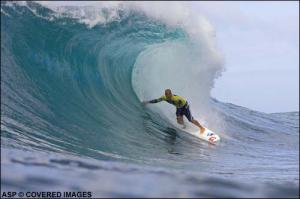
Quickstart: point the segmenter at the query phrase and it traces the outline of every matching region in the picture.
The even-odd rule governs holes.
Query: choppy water
[[[186,197],[299,197],[299,112],[268,114],[255,111],[235,105],[221,102],[208,96],[215,80],[223,69],[218,56],[215,52],[209,33],[192,37],[184,28],[169,26],[164,22],[150,17],[137,10],[123,9],[115,11],[118,17],[90,27],[71,16],[60,14],[34,3],[29,3],[25,5],[1,3],[1,185],[2,191],[56,191],[79,190],[92,191],[94,197],[155,197],[159,196]],[[173,89],[176,94],[184,96],[189,100],[193,114],[202,122],[221,136],[221,142],[216,146],[196,139],[175,128],[174,108],[167,104],[158,104],[144,108],[139,101],[160,96],[167,87]],[[78,13],[80,8],[64,8],[70,13]],[[102,14],[110,16],[111,9],[103,9]]]

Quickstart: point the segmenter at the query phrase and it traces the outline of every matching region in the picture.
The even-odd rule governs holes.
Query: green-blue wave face
[[[148,134],[149,128],[154,128],[161,133],[157,127],[145,127],[145,122],[150,120],[149,115],[141,105],[133,90],[131,83],[131,75],[134,64],[138,55],[150,45],[169,41],[173,41],[186,38],[184,34],[180,29],[169,29],[163,24],[149,19],[138,13],[119,13],[122,19],[90,28],[74,19],[66,17],[61,17],[48,20],[47,18],[54,13],[36,4],[31,4],[41,17],[37,17],[26,7],[19,6],[11,7],[3,7],[5,14],[1,12],[1,36],[4,40],[1,44],[2,54],[1,64],[2,74],[2,93],[3,99],[2,110],[2,116],[12,120],[4,122],[7,127],[4,131],[4,135],[11,138],[22,133],[23,139],[18,141],[20,145],[41,148],[47,150],[64,150],[79,154],[86,154],[99,158],[107,158],[118,157],[143,159],[157,153],[157,149],[151,150],[154,146],[164,151],[164,141]],[[27,131],[16,131],[20,126]],[[164,132],[163,137],[170,136]],[[37,140],[43,144],[36,144]]]

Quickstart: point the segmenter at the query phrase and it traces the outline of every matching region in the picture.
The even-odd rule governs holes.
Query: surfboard
[[[216,133],[209,129],[205,127],[204,126],[205,130],[201,135],[200,130],[196,130],[192,131],[184,129],[181,130],[192,135],[196,137],[206,141],[210,143],[215,144],[219,142],[220,140],[220,136],[216,134]]]

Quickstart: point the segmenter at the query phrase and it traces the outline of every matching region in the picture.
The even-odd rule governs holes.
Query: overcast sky
[[[262,2],[255,1],[243,2],[222,2],[218,1],[216,2],[190,2],[194,11],[200,13],[206,17],[213,25],[216,31],[218,47],[224,55],[226,70],[221,78],[216,81],[215,87],[212,91],[212,96],[224,102],[229,102],[256,110],[269,113],[274,112],[299,111],[299,2],[272,2],[268,1]]]

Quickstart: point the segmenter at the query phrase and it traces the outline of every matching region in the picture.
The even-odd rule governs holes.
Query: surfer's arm
[[[157,103],[162,101],[164,99],[161,98],[157,98],[159,99],[154,99],[147,102],[149,103]]]
[[[164,99],[163,95],[162,97],[148,101],[143,101],[143,104],[154,103],[156,103],[160,102],[164,100]]]

